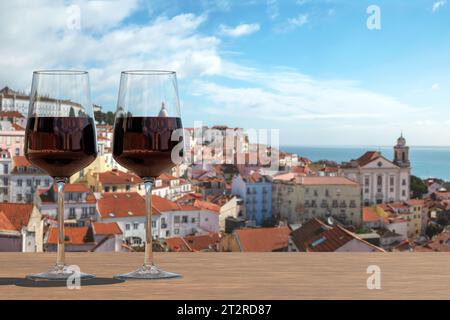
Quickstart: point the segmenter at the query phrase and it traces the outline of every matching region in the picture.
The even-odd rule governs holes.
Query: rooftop
[[[290,231],[289,227],[276,227],[272,228],[252,228],[236,229],[233,233],[236,237],[242,251],[249,252],[263,252],[280,251],[287,248]]]

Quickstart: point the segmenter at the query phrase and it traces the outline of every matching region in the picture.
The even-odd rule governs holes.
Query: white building
[[[188,181],[184,179],[175,177],[164,173],[157,178],[155,182],[154,186],[152,190],[152,194],[171,200],[175,200],[187,194],[192,192],[192,184]],[[140,194],[144,194],[145,191],[143,187]]]
[[[73,112],[74,115],[84,111],[84,109],[80,104],[67,100],[53,99],[55,98],[40,96],[35,102],[35,110],[39,109],[40,116],[48,116],[69,115]],[[30,96],[22,92],[18,92],[13,90],[8,87],[5,87],[0,90],[0,111],[16,111],[21,113],[22,115],[27,116],[30,102]]]
[[[74,225],[81,226],[85,226],[87,221],[96,220],[97,217],[96,206],[97,201],[92,191],[84,184],[75,183],[73,184],[66,184],[64,190],[64,196],[65,200],[64,207],[65,214],[64,212],[65,221]],[[40,189],[35,197],[35,201],[36,205],[42,214],[48,216],[53,220],[57,215],[57,190],[55,185],[53,185],[47,189]]]
[[[382,156],[380,152],[372,151],[368,151],[358,159],[342,164],[340,168],[340,174],[349,178],[357,182],[361,185],[363,202],[365,206],[382,203],[402,201],[407,201],[410,196],[410,173],[409,148],[406,144],[406,140],[401,136],[397,139],[397,144],[394,148],[394,160],[391,161]]]
[[[52,178],[40,169],[30,164],[24,156],[14,156],[12,159],[12,169],[9,176],[9,202],[22,203],[32,203],[33,201],[34,195],[37,189],[49,188],[52,182]]]

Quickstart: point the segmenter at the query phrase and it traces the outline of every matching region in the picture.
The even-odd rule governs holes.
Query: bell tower
[[[401,136],[397,139],[397,143],[394,147],[394,161],[393,161],[397,166],[402,167],[410,167],[409,154],[409,146],[406,145],[406,141],[401,132]]]

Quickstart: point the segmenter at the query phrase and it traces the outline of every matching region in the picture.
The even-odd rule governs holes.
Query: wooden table
[[[44,271],[54,263],[55,255],[48,253],[0,253],[0,299],[196,299],[393,299],[450,299],[450,254],[440,253],[156,253],[155,257],[158,265],[167,270],[183,274],[183,279],[170,280],[117,282],[112,279],[113,274],[129,271],[141,264],[143,256],[141,253],[67,253],[68,263],[80,266],[82,271],[96,274],[99,279],[84,283],[79,290],[70,290],[63,284],[44,282],[35,283],[22,278],[27,274]],[[381,270],[381,290],[371,290],[367,289],[367,269],[368,265],[378,265]]]

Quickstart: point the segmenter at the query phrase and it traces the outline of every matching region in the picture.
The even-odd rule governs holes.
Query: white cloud
[[[266,9],[268,16],[271,20],[277,19],[279,15],[279,11],[278,0],[267,0],[267,9]]]
[[[288,24],[294,27],[300,27],[307,23],[308,23],[308,18],[309,20],[308,14],[300,14],[296,17],[288,19]]]
[[[254,23],[250,24],[242,24],[238,25],[235,27],[231,27],[224,25],[220,25],[219,29],[221,34],[232,37],[238,37],[251,34],[256,32],[260,30],[260,25],[257,23]]]
[[[441,88],[439,83],[434,83],[431,87],[432,90],[435,91],[439,91],[440,89]]]
[[[442,1],[438,1],[433,4],[432,11],[435,12],[445,5],[446,4],[446,0],[440,0]]]

